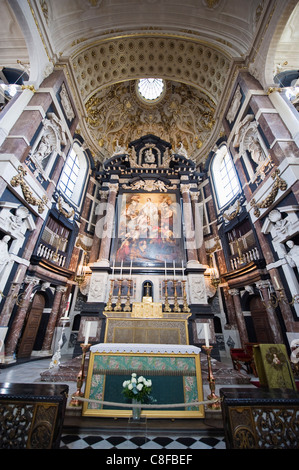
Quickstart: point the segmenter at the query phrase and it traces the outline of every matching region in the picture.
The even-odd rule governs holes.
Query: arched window
[[[224,144],[217,150],[213,160],[211,169],[214,186],[217,197],[218,205],[220,209],[227,204],[241,189],[238,177],[235,168],[233,160],[228,150],[226,145]]]
[[[58,184],[58,188],[64,193],[64,195],[74,203],[79,205],[80,200],[86,181],[88,166],[87,160],[83,150],[81,146],[76,142],[75,142],[73,146],[69,152]]]

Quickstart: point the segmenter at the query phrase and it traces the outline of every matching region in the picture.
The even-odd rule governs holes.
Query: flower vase
[[[136,405],[140,405],[137,407],[132,407],[132,418],[135,422],[136,421],[140,420],[141,412],[141,402],[136,399],[133,398],[132,400],[132,404]]]

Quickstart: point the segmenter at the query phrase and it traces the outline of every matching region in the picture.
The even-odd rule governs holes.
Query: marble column
[[[8,333],[5,346],[5,355],[8,360],[14,356],[17,345],[23,328],[25,319],[31,302],[31,296],[34,288],[40,281],[40,279],[33,277],[27,276],[24,281],[27,285],[23,294],[19,298],[20,305],[17,311],[15,318],[11,327]]]
[[[271,305],[270,301],[269,290],[270,282],[267,280],[262,280],[258,282],[257,281],[256,286],[259,290],[261,292],[265,307],[267,315],[268,321],[272,336],[273,343],[279,344],[284,343],[282,336],[280,327],[275,310],[275,308]]]
[[[102,235],[103,233],[103,227],[101,222],[104,217],[103,213],[106,208],[107,201],[108,197],[108,191],[100,191],[100,201],[96,209],[96,221],[95,232],[89,258],[89,263],[93,263],[98,260]]]
[[[237,328],[237,323],[234,305],[233,299],[231,295],[229,294],[229,290],[226,285],[223,289],[224,297],[225,299],[226,309],[228,321],[229,326],[235,329]]]
[[[2,311],[0,315],[0,326],[4,327],[8,326],[11,315],[22,284],[22,281],[25,276],[26,269],[28,268],[24,265],[20,265],[16,275],[15,276],[5,300]]]
[[[47,327],[46,332],[41,351],[43,355],[47,354],[51,354],[51,347],[57,321],[59,315],[59,311],[61,303],[62,297],[67,288],[59,285],[56,289],[51,312]]]
[[[180,188],[183,200],[183,213],[185,226],[186,244],[187,258],[188,262],[194,263],[198,263],[198,259],[196,245],[194,226],[190,193],[190,184],[181,184]]]
[[[248,342],[248,336],[246,326],[242,309],[241,304],[239,289],[231,289],[227,292],[232,296],[234,303],[236,314],[237,325],[238,327],[241,343],[244,348],[244,343]]]
[[[114,217],[115,217],[115,210],[116,198],[119,186],[118,183],[109,183],[108,185],[109,189],[109,193],[107,205],[107,210],[105,218],[105,222],[103,227],[103,231],[98,262],[105,261],[109,266],[109,255],[112,237]]]
[[[208,266],[209,265],[206,251],[204,242],[203,231],[203,213],[201,210],[201,205],[198,201],[199,192],[191,192],[191,199],[192,211],[194,223],[195,235],[196,247],[198,254],[199,262],[204,265]],[[202,207],[203,209],[203,204]]]
[[[272,92],[269,94],[269,98],[275,108],[278,112],[292,136],[298,147],[299,145],[299,122],[297,116],[297,112],[295,108],[290,101],[286,96],[284,90],[279,88],[277,89],[274,88]]]

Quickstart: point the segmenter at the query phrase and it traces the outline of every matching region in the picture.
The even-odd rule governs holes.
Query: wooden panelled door
[[[271,344],[273,343],[273,340],[269,324],[266,310],[264,305],[259,297],[253,297],[250,302],[250,309],[254,328],[256,335],[256,340],[258,343]]]
[[[24,331],[21,339],[17,356],[20,358],[26,358],[30,357],[32,352],[38,330],[40,323],[43,311],[45,307],[45,297],[41,294],[37,293],[34,297],[31,308],[29,312],[28,317]]]

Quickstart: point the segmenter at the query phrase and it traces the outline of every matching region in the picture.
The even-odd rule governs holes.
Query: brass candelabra
[[[171,308],[169,304],[168,297],[168,280],[165,279],[165,300],[164,311],[167,312],[171,312]]]
[[[190,312],[190,308],[188,307],[186,291],[186,280],[182,280],[181,283],[182,281],[183,291],[183,312]]]
[[[215,393],[215,379],[213,375],[212,367],[211,362],[211,352],[213,348],[213,346],[202,346],[202,347],[206,353],[207,357],[208,365],[208,380],[211,393],[208,395],[207,399],[212,401],[213,399],[213,403],[209,404],[208,407],[209,408],[213,410],[217,410],[221,409],[220,399]],[[220,400],[218,401],[214,401],[215,400]]]
[[[106,306],[104,310],[105,311],[113,311],[112,300],[114,284],[114,279],[111,279],[110,282],[110,287],[109,298]]]
[[[177,280],[173,280],[174,290],[174,307],[173,311],[178,313],[182,311],[181,310],[178,303],[177,292]]]
[[[78,398],[79,397],[83,397],[84,395],[85,394],[81,391],[84,381],[85,377],[84,373],[85,363],[86,354],[91,345],[91,344],[87,343],[89,344],[82,344],[80,345],[82,349],[82,356],[81,367],[77,377],[77,390],[72,396],[72,398],[70,402],[70,406],[78,407],[82,404]]]
[[[121,291],[122,279],[118,279],[118,286],[119,284],[118,291],[118,295],[116,304],[114,308],[114,311],[120,311],[122,310],[121,303]]]
[[[133,280],[129,279],[126,281],[128,282],[127,299],[124,307],[124,311],[129,312],[131,311],[131,303],[130,299],[131,295],[131,289],[132,281]]]

